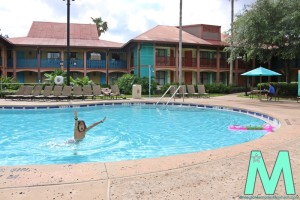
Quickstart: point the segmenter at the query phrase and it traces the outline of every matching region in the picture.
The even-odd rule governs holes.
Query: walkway
[[[235,94],[207,99],[186,98],[184,102],[243,108],[268,114],[280,120],[282,125],[279,130],[260,139],[251,142],[215,150],[197,153],[150,159],[132,161],[105,163],[91,163],[58,165],[24,166],[0,167],[0,199],[11,199],[15,200],[24,199],[49,199],[53,200],[62,199],[83,199],[124,200],[146,199],[153,200],[172,199],[176,200],[213,199],[219,200],[238,199],[243,194],[251,150],[261,150],[270,175],[279,150],[289,150],[296,192],[300,192],[300,104],[295,101],[261,102],[256,99],[238,98]],[[281,175],[275,194],[279,196],[286,196],[283,179]],[[21,102],[0,100],[0,105],[31,105],[31,102]],[[254,195],[265,195],[261,182],[257,179]],[[64,105],[75,104],[83,102],[65,102]],[[157,101],[157,99],[142,99],[141,101]],[[45,104],[40,101],[34,104]],[[178,98],[175,102],[181,102]],[[127,102],[132,100],[124,100]]]

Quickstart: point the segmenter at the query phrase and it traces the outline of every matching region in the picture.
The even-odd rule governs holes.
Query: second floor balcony
[[[37,68],[38,64],[37,59],[17,59],[16,66],[18,68]]]
[[[200,67],[209,68],[217,68],[217,60],[215,59],[201,58],[200,61]]]

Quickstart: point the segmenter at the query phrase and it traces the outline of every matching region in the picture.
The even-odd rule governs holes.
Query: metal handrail
[[[171,100],[177,93],[182,86],[180,84],[178,87],[170,98],[166,104],[167,106],[168,104]],[[184,92],[183,94],[183,102],[184,100]],[[175,98],[174,99],[175,101]]]
[[[163,97],[167,94],[172,87],[175,87],[172,85],[170,86],[169,87],[166,91],[160,98],[157,102],[156,105],[160,102]]]

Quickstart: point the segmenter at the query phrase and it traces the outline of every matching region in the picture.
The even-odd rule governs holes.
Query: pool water
[[[27,110],[0,110],[1,127],[0,132],[0,165],[51,164],[67,163],[100,162],[128,160],[157,157],[209,150],[246,142],[262,137],[266,131],[228,131],[228,125],[264,125],[264,121],[250,116],[234,112],[211,109],[174,106],[151,106],[147,105],[121,106],[98,106],[82,108],[47,109]],[[83,141],[78,144],[67,144],[67,140],[73,137],[74,123],[74,110],[78,111],[79,119],[83,119],[88,126],[106,116],[106,121],[90,130]]]

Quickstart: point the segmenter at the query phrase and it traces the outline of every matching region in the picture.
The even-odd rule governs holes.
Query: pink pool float
[[[227,128],[230,130],[265,130],[269,132],[273,132],[274,127],[268,124],[266,124],[262,126],[247,126],[235,125],[231,125]]]

